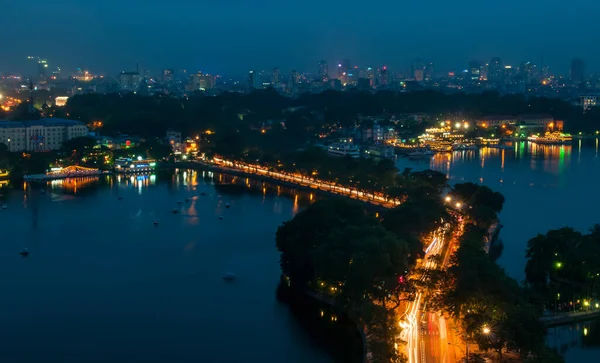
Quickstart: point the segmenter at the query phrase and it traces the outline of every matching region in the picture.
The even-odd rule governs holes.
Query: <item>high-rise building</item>
[[[421,59],[417,59],[413,62],[411,71],[412,79],[413,77],[416,81],[421,82],[425,80],[425,70],[427,65],[426,62]]]
[[[49,67],[47,59],[44,59],[38,58],[37,63],[37,67],[38,79],[39,83],[46,83],[48,79],[48,67]]]
[[[504,73],[504,68],[503,68],[501,59],[499,57],[495,57],[491,59],[491,60],[488,67],[488,80],[495,82],[502,82]]]
[[[279,68],[274,68],[272,72],[271,79],[271,85],[275,87],[280,85],[280,72]]]
[[[299,83],[300,79],[300,75],[295,69],[291,71],[290,76],[289,83],[291,87],[295,86]]]
[[[203,74],[202,72],[198,72],[195,74],[190,75],[189,83],[185,87],[186,92],[200,91],[204,91],[213,88],[215,84],[215,77],[209,74]]]
[[[578,58],[576,58],[571,61],[570,75],[572,83],[580,83],[584,82],[585,78],[585,64],[583,60]]]
[[[162,73],[162,82],[165,83],[170,83],[174,81],[174,70],[172,69],[164,69]]]
[[[388,73],[387,66],[383,66],[383,67],[379,69],[378,80],[378,85],[386,88],[389,82],[389,78]]]
[[[480,80],[481,62],[474,60],[473,60],[469,62],[468,67],[468,77],[470,81],[478,81]]]
[[[261,76],[260,78],[259,72],[252,70],[249,72],[248,79],[248,88],[250,91],[258,89],[262,88]]]
[[[137,92],[139,88],[141,79],[138,72],[126,72],[124,71],[119,74],[119,82],[121,91]]]
[[[482,64],[480,67],[480,80],[485,81],[487,81],[489,77],[489,64],[485,63],[487,64]]]
[[[435,75],[435,66],[433,62],[427,62],[427,63],[424,68],[424,80],[427,81],[431,81],[434,79]]]
[[[321,82],[327,82],[329,78],[329,74],[328,65],[327,61],[323,60],[322,59],[319,63],[318,70],[318,77]]]
[[[537,68],[532,62],[522,62],[520,65],[519,70],[519,74],[521,78],[522,79],[528,84],[532,81],[536,72]]]
[[[346,59],[347,60],[344,60],[338,64],[337,73],[337,78],[339,79],[343,86],[345,86],[348,82],[348,73],[351,68],[350,63],[350,61]]]

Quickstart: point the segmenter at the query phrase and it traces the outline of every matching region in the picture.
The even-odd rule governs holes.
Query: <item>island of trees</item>
[[[417,173],[407,170],[397,175],[396,187],[402,189],[404,203],[376,218],[360,203],[342,199],[329,199],[316,202],[280,227],[276,236],[277,247],[281,254],[281,266],[285,282],[292,288],[329,302],[346,313],[364,329],[371,362],[402,362],[406,359],[397,348],[399,334],[398,309],[404,302],[413,299],[417,290],[426,291],[429,308],[459,321],[464,341],[478,345],[481,350],[497,352],[500,356],[508,353],[519,356],[527,362],[563,362],[556,352],[545,347],[545,328],[541,321],[543,306],[536,291],[528,286],[521,286],[491,259],[484,247],[491,226],[498,221],[497,214],[503,209],[504,197],[486,187],[471,183],[457,184],[450,189],[443,174],[431,171]],[[445,225],[463,225],[464,231],[447,230],[448,236],[458,236],[458,247],[452,255],[447,269],[431,271],[425,281],[411,278],[417,273],[417,260],[423,256],[423,243],[433,231]],[[464,207],[458,212],[445,202],[447,196],[462,201]],[[481,334],[482,325],[490,328],[490,334]]]

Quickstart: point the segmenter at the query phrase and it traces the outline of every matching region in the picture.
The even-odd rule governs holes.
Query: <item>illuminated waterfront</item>
[[[396,164],[401,170],[408,167],[420,170],[429,168],[446,173],[452,184],[469,181],[486,185],[505,196],[506,201],[500,217],[504,227],[500,235],[504,245],[504,249],[498,261],[510,275],[519,280],[524,280],[525,248],[529,239],[548,230],[568,226],[584,231],[594,224],[600,222],[597,209],[600,204],[600,195],[597,191],[600,172],[599,139],[574,140],[572,145],[540,145],[524,142],[515,143],[511,149],[482,149],[478,151],[460,151],[436,154],[429,160],[415,161],[400,157]],[[595,360],[599,352],[600,339],[597,330],[599,324],[586,324],[580,323],[549,331],[549,345],[562,349],[569,347],[565,354],[568,362]],[[587,349],[579,349],[582,343]]]
[[[303,362],[331,363],[329,355],[321,350],[286,306],[277,301],[275,295],[280,273],[274,236],[277,226],[310,202],[310,195],[301,194],[296,198],[277,193],[277,187],[247,193],[215,187],[208,174],[183,171],[174,176],[122,176],[49,181],[42,193],[43,184],[20,184],[0,189],[9,208],[0,212],[2,224],[2,243],[0,247],[0,268],[3,278],[3,297],[0,301],[0,315],[3,322],[0,337],[0,357],[2,361],[30,363],[43,361],[78,362],[261,362]],[[237,275],[236,281],[227,284],[221,277],[229,270]],[[32,254],[26,258],[19,257],[19,251],[26,246]],[[170,213],[176,207],[179,214]],[[158,218],[160,225],[152,225]]]

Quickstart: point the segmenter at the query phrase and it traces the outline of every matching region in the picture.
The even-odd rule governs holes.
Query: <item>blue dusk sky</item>
[[[59,66],[67,73],[79,67],[99,73],[111,74],[123,70],[133,70],[138,62],[154,70],[165,68],[200,70],[211,73],[235,75],[244,73],[251,69],[268,69],[279,67],[284,73],[292,69],[314,72],[320,59],[328,60],[331,69],[341,59],[349,59],[353,65],[387,65],[391,71],[405,71],[416,58],[435,61],[437,71],[465,69],[470,58],[487,62],[494,56],[500,56],[505,64],[517,64],[522,61],[545,62],[557,73],[568,74],[570,60],[575,57],[585,59],[587,73],[600,71],[599,24],[600,2],[595,0],[506,0],[500,1],[462,0],[348,1],[220,0],[212,1],[192,0],[0,0],[1,41],[0,73],[14,71],[26,73],[34,68],[25,59],[29,55],[47,58],[51,67]]]

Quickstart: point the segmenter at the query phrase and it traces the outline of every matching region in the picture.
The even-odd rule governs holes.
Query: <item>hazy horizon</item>
[[[166,68],[198,70],[214,74],[241,75],[252,69],[267,70],[277,66],[284,73],[294,69],[305,72],[315,72],[320,59],[328,60],[330,72],[341,59],[349,59],[353,65],[387,66],[392,71],[404,72],[416,58],[435,62],[437,71],[463,70],[471,59],[487,62],[493,57],[500,56],[504,64],[518,65],[522,60],[541,65],[542,58],[555,74],[568,75],[571,58],[578,58],[585,60],[587,74],[600,71],[600,50],[593,46],[598,38],[594,16],[600,8],[600,3],[583,0],[574,0],[566,4],[557,0],[532,0],[527,3],[512,0],[491,4],[470,0],[453,3],[435,0],[401,3],[383,0],[376,3],[352,2],[320,2],[309,0],[293,4],[272,0],[263,0],[260,4],[241,0],[232,0],[203,4],[195,4],[178,0],[167,3],[154,0],[112,0],[81,2],[77,0],[31,0],[24,2],[4,2],[0,16],[5,28],[0,36],[5,54],[0,59],[0,72],[32,73],[34,68],[26,59],[29,55],[47,58],[51,69],[59,65],[64,72],[71,73],[78,67],[109,75],[125,70],[134,70],[138,62],[154,71]]]

